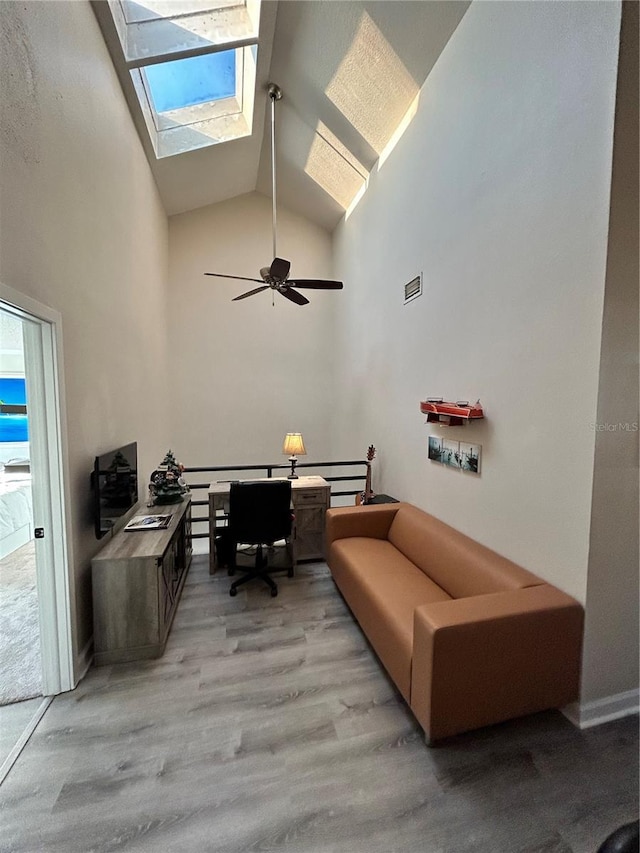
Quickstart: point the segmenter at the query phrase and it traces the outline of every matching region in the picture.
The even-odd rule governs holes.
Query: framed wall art
[[[479,474],[481,466],[481,445],[464,442],[460,442],[460,446],[461,470],[469,472]]]
[[[428,459],[446,466],[469,473],[480,474],[481,466],[482,447],[478,444],[443,438],[431,434],[428,438]]]

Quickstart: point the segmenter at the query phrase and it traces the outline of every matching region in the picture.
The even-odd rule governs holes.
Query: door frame
[[[29,436],[30,459],[35,473],[33,492],[34,526],[44,528],[45,538],[36,539],[36,570],[42,659],[43,695],[54,695],[75,688],[72,610],[74,587],[70,568],[67,533],[70,529],[70,508],[65,485],[67,478],[66,430],[63,380],[62,317],[57,311],[0,282],[0,308],[23,320],[27,401],[30,423],[34,427]]]

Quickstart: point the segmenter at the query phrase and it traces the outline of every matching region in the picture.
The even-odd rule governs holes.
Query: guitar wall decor
[[[374,446],[370,445],[367,452],[367,461],[366,459],[367,466],[365,488],[360,497],[360,502],[363,506],[370,502],[375,496],[371,488],[371,463],[375,457],[376,451]]]

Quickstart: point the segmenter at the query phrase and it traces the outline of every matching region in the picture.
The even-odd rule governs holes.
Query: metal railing
[[[275,470],[283,473],[275,476],[286,476],[291,464],[282,463],[276,464],[232,465],[199,467],[185,466],[183,475],[192,492],[192,508],[197,511],[192,513],[192,526],[198,525],[197,530],[192,528],[192,539],[209,538],[208,490],[212,482],[220,482],[246,478],[247,472],[254,472],[255,478],[264,477],[272,478]],[[362,492],[366,481],[367,462],[363,460],[350,460],[344,461],[312,462],[297,462],[296,469],[314,469],[312,474],[323,477],[331,486],[331,505],[353,504],[355,500],[347,501]],[[337,468],[347,469],[357,467],[357,472],[344,471],[338,474],[331,473]],[[341,487],[334,489],[334,484],[348,484],[354,484],[346,490]],[[194,476],[212,474],[204,480]],[[199,514],[197,507],[204,507],[204,514]],[[204,524],[205,530],[199,532]],[[203,497],[198,496],[204,492]]]

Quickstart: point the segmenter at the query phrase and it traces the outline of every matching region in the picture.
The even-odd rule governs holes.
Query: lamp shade
[[[301,433],[287,433],[284,440],[282,452],[283,454],[291,456],[306,455],[306,451],[304,445],[303,438]]]

